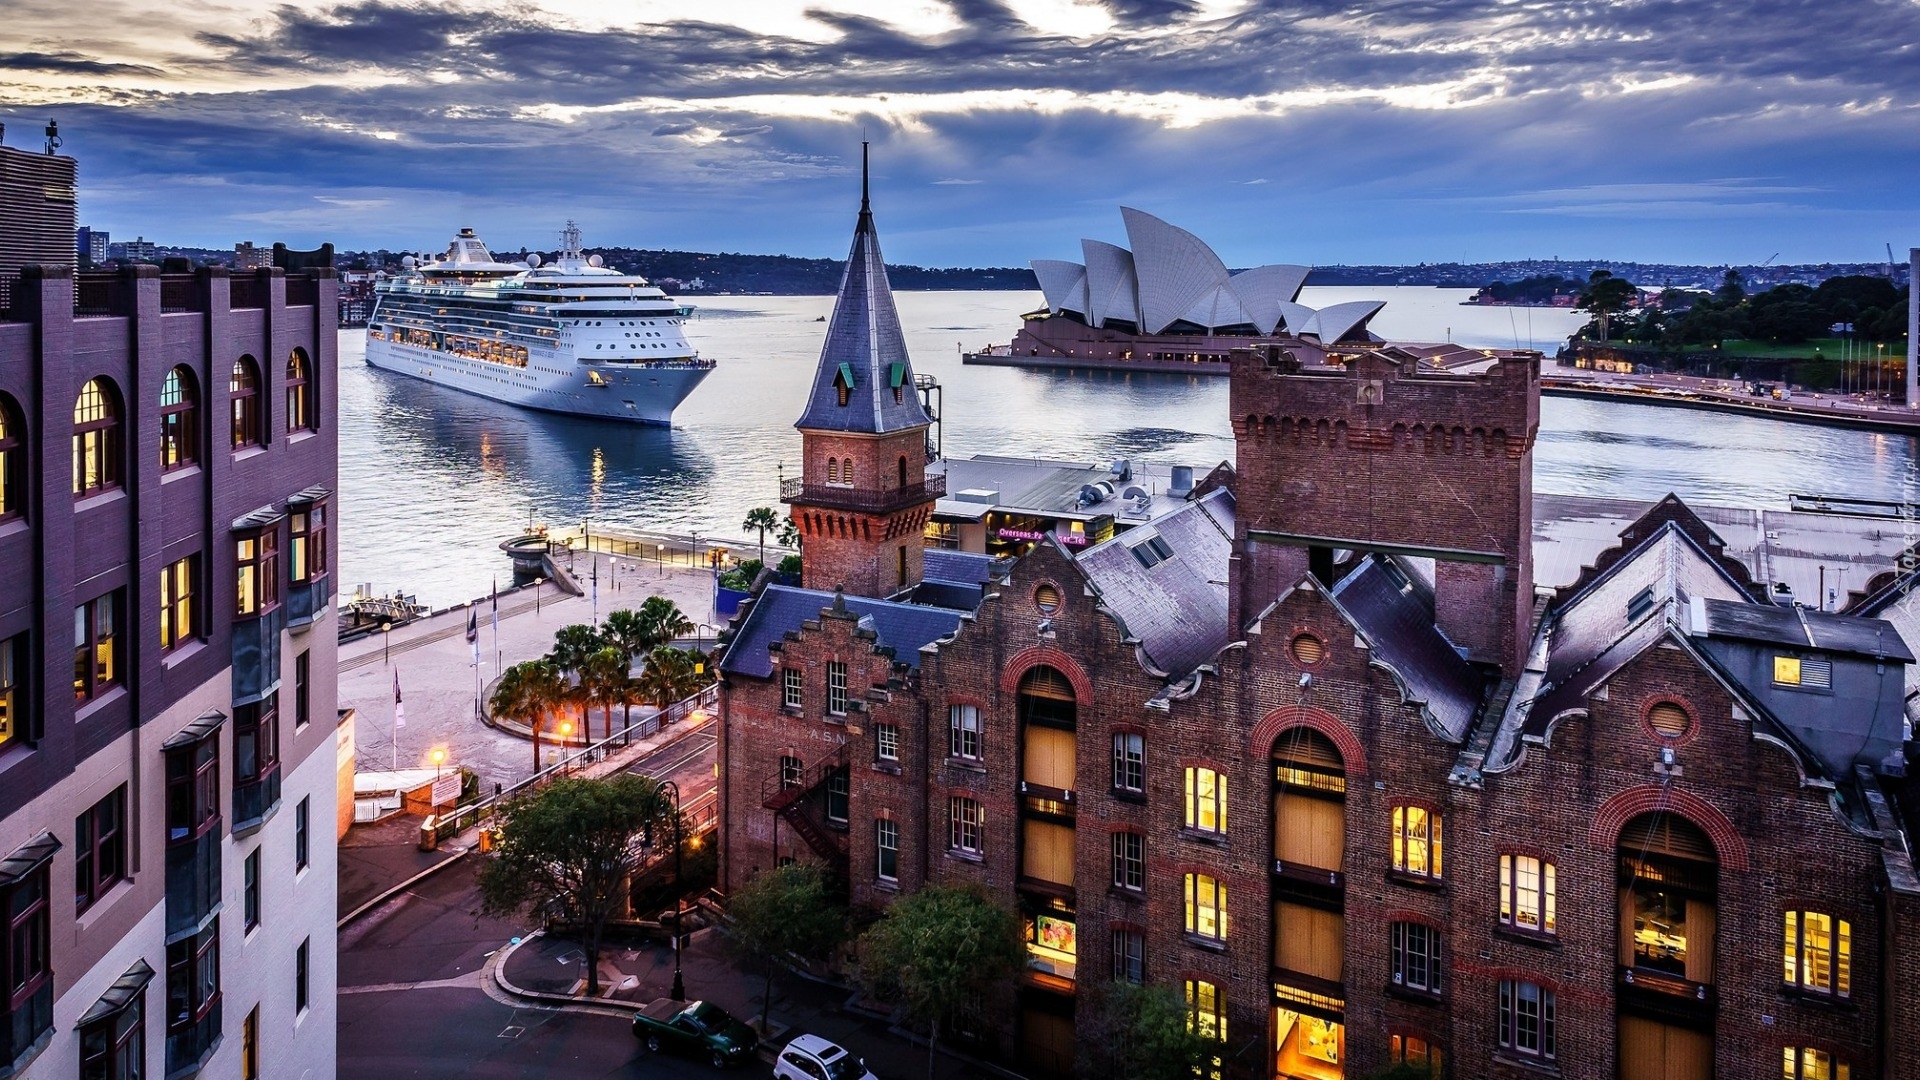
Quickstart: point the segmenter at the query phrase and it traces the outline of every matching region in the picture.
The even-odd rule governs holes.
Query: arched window
[[[120,412],[114,388],[106,379],[95,378],[84,385],[74,406],[73,459],[73,489],[76,497],[83,497],[118,488],[121,482],[120,447]]]
[[[1675,981],[1704,985],[1714,983],[1714,951],[1717,917],[1718,858],[1712,840],[1695,824],[1675,814],[1655,812],[1636,817],[1623,827],[1616,845],[1620,871],[1620,909],[1618,915],[1619,963],[1622,968],[1656,972],[1668,977],[1665,984],[1656,979],[1640,981],[1647,985],[1675,985],[1673,992],[1691,999],[1695,991]]]
[[[908,482],[908,471],[907,458],[901,455],[898,459],[898,487],[905,488]]]
[[[18,411],[6,395],[0,395],[0,521],[11,520],[24,514],[26,491],[26,459],[25,430]]]
[[[1319,731],[1303,725],[1284,730],[1276,739],[1272,751],[1273,778],[1274,860],[1282,873],[1308,875],[1318,879],[1343,870],[1346,778],[1343,758],[1331,740]]]
[[[838,483],[839,477],[839,464],[837,458],[829,457],[827,465],[827,483]]]
[[[197,389],[193,374],[186,366],[176,366],[168,372],[161,389],[159,418],[161,427],[160,456],[161,471],[165,472],[191,465],[197,460]]]
[[[231,447],[236,450],[258,445],[262,442],[260,395],[260,381],[257,367],[251,356],[243,356],[234,364],[230,377]]]
[[[313,387],[310,381],[311,367],[307,356],[302,349],[296,348],[290,354],[286,369],[286,424],[289,433],[313,430],[317,428],[314,404]]]

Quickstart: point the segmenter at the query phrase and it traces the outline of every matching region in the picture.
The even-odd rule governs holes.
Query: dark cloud
[[[741,138],[769,133],[775,129],[772,125],[762,124],[731,128],[723,130],[718,135],[723,138]]]
[[[662,123],[653,129],[651,134],[655,136],[667,136],[685,134],[697,129],[698,125],[691,122]]]
[[[159,68],[142,65],[103,62],[74,52],[18,52],[14,53],[0,53],[0,70],[31,71],[98,77],[117,76],[138,76],[159,77],[164,74]]]

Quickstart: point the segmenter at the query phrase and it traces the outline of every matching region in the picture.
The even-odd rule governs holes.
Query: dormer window
[[[1830,690],[1832,685],[1832,666],[1830,661],[1776,655],[1774,659],[1773,681],[1776,686],[1818,690]]]
[[[1172,558],[1174,553],[1164,539],[1156,534],[1135,545],[1131,549],[1134,556],[1144,568],[1150,569],[1162,562]]]
[[[836,389],[838,406],[846,407],[849,403],[851,391],[854,385],[854,376],[851,364],[841,363],[837,367],[833,385]]]
[[[1627,605],[1627,619],[1630,623],[1637,622],[1652,610],[1654,603],[1653,589],[1649,587],[1643,589],[1632,598]]]

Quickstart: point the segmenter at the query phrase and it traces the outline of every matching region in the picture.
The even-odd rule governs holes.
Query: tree
[[[803,570],[803,561],[801,555],[796,554],[784,557],[778,565],[777,572],[788,580],[797,582],[801,578]]]
[[[606,921],[623,905],[630,875],[641,865],[643,836],[650,830],[672,830],[674,809],[655,780],[624,772],[607,779],[564,779],[506,803],[498,810],[498,844],[482,857],[478,878],[483,910],[492,915],[511,915],[526,911],[560,911],[586,931],[588,997],[599,996],[598,958]]]
[[[858,977],[865,992],[878,1000],[897,1002],[911,1019],[929,1025],[929,1075],[942,1023],[950,1021],[962,1005],[998,990],[1022,968],[1024,953],[1020,920],[983,890],[973,886],[930,886],[892,902],[884,916],[861,937]]]
[[[802,535],[797,525],[790,517],[789,518],[781,522],[777,536],[778,543],[782,546],[798,551],[802,545]]]
[[[695,626],[671,599],[660,596],[651,596],[645,600],[635,614],[642,628],[647,647],[644,652],[650,653],[653,649],[690,634],[695,630]]]
[[[1580,294],[1575,308],[1592,312],[1599,323],[1600,338],[1603,345],[1609,338],[1609,316],[1625,310],[1637,296],[1637,289],[1629,282],[1605,270],[1596,270],[1590,275],[1588,284]]]
[[[554,645],[547,657],[563,674],[571,675],[579,672],[587,656],[598,650],[605,643],[596,628],[587,624],[574,624],[563,627],[556,632]]]
[[[514,664],[502,673],[489,700],[489,708],[494,716],[514,720],[527,724],[533,734],[534,772],[539,772],[539,728],[545,716],[563,701],[567,688],[566,680],[552,664],[540,659]]]
[[[659,643],[651,641],[648,629],[633,610],[621,609],[610,613],[603,623],[600,631],[602,640],[620,652],[625,690],[631,690],[631,671],[634,661],[648,652]],[[622,692],[621,699],[623,707],[623,727],[631,727],[630,709],[634,694]]]
[[[613,645],[606,645],[587,656],[582,662],[580,681],[584,696],[591,702],[603,707],[603,737],[611,738],[611,707],[621,700],[628,681],[629,666],[621,650]]]
[[[1090,1001],[1093,1031],[1079,1043],[1085,1060],[1082,1073],[1110,1080],[1193,1080],[1222,1049],[1219,1042],[1193,1029],[1190,1008],[1177,991],[1165,985],[1144,986],[1126,982],[1114,982],[1094,990]]]
[[[804,961],[824,960],[848,938],[848,911],[835,898],[821,869],[815,864],[790,863],[756,875],[727,899],[727,935],[730,948],[748,965],[759,968],[764,976],[763,1005],[759,1027],[766,1031],[774,975],[785,957],[792,955]]]
[[[637,687],[642,696],[653,702],[664,712],[670,705],[703,689],[712,680],[705,670],[704,657],[696,651],[679,649],[669,646],[660,646],[649,653]]]
[[[765,543],[767,532],[779,529],[779,518],[771,507],[762,506],[750,510],[746,515],[742,527],[751,530],[757,530],[759,537],[759,554],[761,562],[764,563],[765,555]]]

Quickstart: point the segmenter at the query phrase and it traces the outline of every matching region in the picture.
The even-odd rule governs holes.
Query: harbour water
[[[340,331],[340,579],[344,593],[365,582],[377,593],[403,589],[436,607],[481,595],[510,569],[496,544],[536,523],[740,537],[746,510],[777,503],[778,480],[798,468],[799,434],[792,428],[818,355],[831,297],[699,297],[688,337],[720,367],[678,411],[672,430],[575,419],[520,409],[366,367],[363,330]],[[1128,457],[1207,466],[1233,457],[1225,379],[1216,377],[1046,371],[962,366],[958,353],[1007,340],[1039,293],[907,293],[896,294],[915,368],[943,383],[944,450],[952,457],[992,452],[1086,461]],[[1888,499],[1917,497],[1913,438],[1625,403],[1546,398],[1536,454],[1536,491],[1652,500],[1670,491],[1700,503],[1783,508],[1792,492]],[[1373,328],[1389,338],[1553,350],[1584,318],[1568,310],[1460,306],[1471,290],[1309,288],[1301,299],[1314,307],[1362,297],[1389,300]]]

